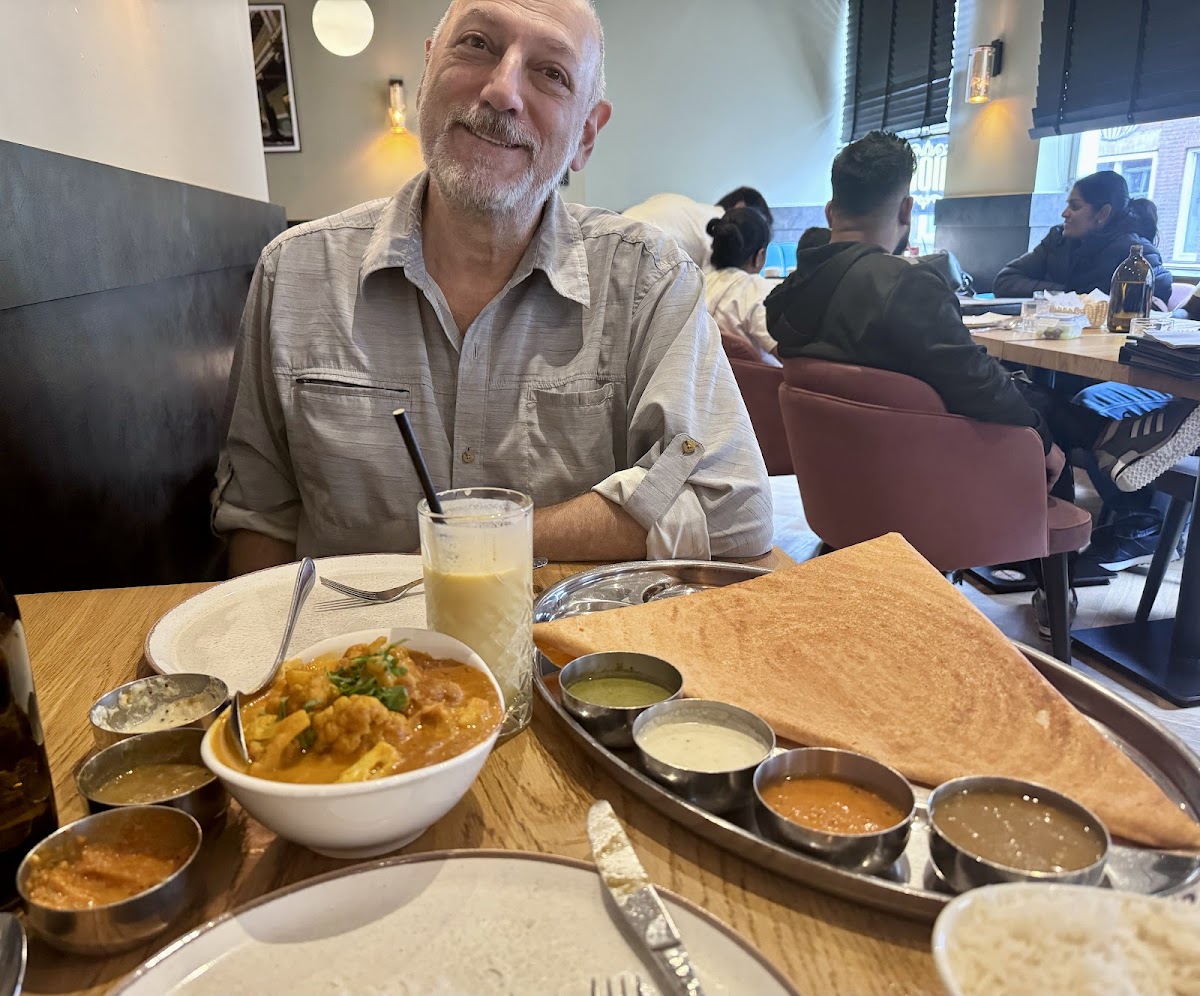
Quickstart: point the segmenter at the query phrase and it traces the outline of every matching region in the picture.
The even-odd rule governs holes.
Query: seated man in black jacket
[[[918,378],[936,389],[949,412],[988,422],[1036,428],[1045,447],[1048,481],[1057,497],[1073,497],[1072,477],[1060,446],[1096,447],[1100,465],[1124,492],[1143,487],[1200,444],[1200,415],[1192,402],[1173,401],[1167,408],[1139,419],[1114,422],[1078,406],[1058,404],[1029,385],[1014,381],[1010,373],[973,341],[963,325],[957,296],[933,269],[892,255],[907,244],[913,200],[908,191],[917,164],[908,143],[894,135],[876,131],[845,148],[835,159],[832,170],[833,197],[825,209],[831,230],[830,245],[797,252],[797,270],[766,299],[767,323],[781,358],[809,357],[886,369]]]

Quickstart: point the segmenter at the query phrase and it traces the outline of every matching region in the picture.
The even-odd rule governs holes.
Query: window
[[[933,253],[935,246],[935,204],[944,195],[948,144],[948,134],[939,134],[910,139],[910,143],[917,158],[917,168],[911,188],[914,203],[910,244],[918,247],[922,254]]]
[[[849,0],[845,89],[842,142],[852,142],[876,128],[899,132],[939,125],[947,121],[955,26],[955,0]]]
[[[1187,160],[1180,202],[1179,219],[1176,229],[1176,237],[1174,247],[1174,258],[1180,261],[1195,262],[1200,261],[1200,174],[1200,149],[1190,149],[1187,154]]]
[[[1097,170],[1111,170],[1123,176],[1126,180],[1131,197],[1142,198],[1152,198],[1156,151],[1142,155],[1105,156],[1097,158]]]
[[[1148,197],[1155,202],[1159,216],[1158,245],[1167,267],[1179,273],[1195,273],[1200,264],[1200,167],[1200,116],[1145,124],[1130,124],[1082,133],[1078,137],[1072,179],[1104,169],[1111,169],[1125,177],[1132,197]]]

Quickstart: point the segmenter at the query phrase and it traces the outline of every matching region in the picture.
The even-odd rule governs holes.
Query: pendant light
[[[374,32],[374,16],[366,0],[317,0],[312,13],[313,30],[322,46],[333,54],[346,57],[356,55],[365,49],[371,40]]]

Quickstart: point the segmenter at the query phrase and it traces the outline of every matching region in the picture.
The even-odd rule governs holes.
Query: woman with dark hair
[[[758,350],[764,362],[778,366],[775,341],[767,331],[764,301],[773,286],[759,274],[765,262],[766,250],[771,238],[771,225],[756,208],[743,207],[730,210],[723,217],[709,221],[707,231],[712,239],[711,272],[706,275],[706,307],[721,330],[748,339]]]
[[[1129,201],[1128,212],[1133,232],[1146,241],[1157,246],[1158,236],[1158,213],[1156,205],[1153,201],[1147,198],[1136,198]]]
[[[1154,295],[1164,300],[1169,299],[1172,279],[1153,243],[1138,232],[1145,222],[1144,205],[1140,204],[1131,212],[1128,188],[1124,178],[1112,170],[1104,170],[1079,179],[1071,190],[1061,225],[1054,227],[1036,248],[1005,266],[994,280],[993,289],[997,296],[1030,297],[1038,291],[1087,293],[1097,288],[1108,294],[1115,269],[1128,257],[1131,245],[1142,244],[1144,256],[1154,271]]]

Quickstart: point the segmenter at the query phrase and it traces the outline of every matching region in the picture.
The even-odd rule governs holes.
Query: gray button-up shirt
[[[604,211],[566,204],[552,197],[533,241],[507,285],[465,332],[458,329],[442,292],[425,270],[420,231],[426,176],[422,173],[395,196],[290,229],[264,249],[249,294],[231,378],[227,443],[220,457],[213,523],[218,532],[246,529],[296,543],[298,556],[417,549],[416,505],[423,495],[391,413],[406,408],[438,489],[496,485],[528,493],[538,507],[555,504],[593,489],[619,504],[647,530],[650,557],[755,556],[770,548],[772,510],[765,467],[743,403],[705,305],[703,276],[689,257],[653,229]]]

